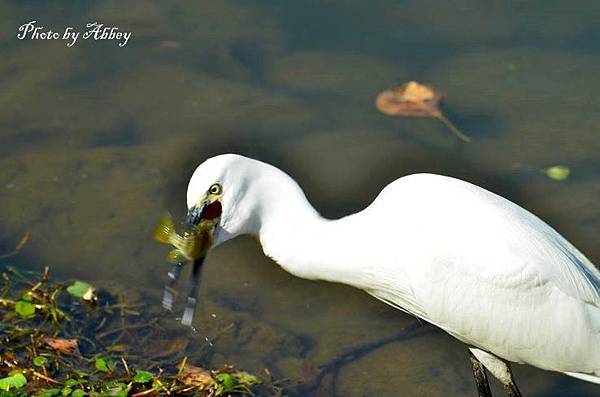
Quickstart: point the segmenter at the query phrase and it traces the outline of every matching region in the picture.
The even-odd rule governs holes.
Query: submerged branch
[[[0,255],[0,260],[2,259],[6,259],[17,255],[27,243],[30,240],[31,234],[28,230],[23,236],[16,246],[14,250],[6,254]]]

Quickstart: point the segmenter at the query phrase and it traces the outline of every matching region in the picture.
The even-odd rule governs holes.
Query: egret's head
[[[256,197],[248,193],[255,177],[257,161],[233,154],[226,154],[210,158],[198,166],[190,180],[187,191],[188,223],[196,225],[203,219],[218,219],[214,236],[214,246],[222,243],[240,234],[248,233],[254,222],[253,217],[255,213]]]

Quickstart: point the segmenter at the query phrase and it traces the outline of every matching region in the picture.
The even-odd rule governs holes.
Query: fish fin
[[[162,216],[153,233],[154,239],[162,243],[166,244],[170,244],[172,237],[175,233],[175,226],[171,216],[168,212]]]
[[[170,251],[167,257],[169,261],[174,263],[179,262],[187,261],[187,258],[184,257],[178,249],[174,249]]]

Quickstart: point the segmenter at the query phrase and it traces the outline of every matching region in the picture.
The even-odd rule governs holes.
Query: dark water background
[[[594,261],[600,264],[600,105],[596,99],[600,86],[600,3],[593,1],[330,1],[158,1],[52,2],[0,1],[0,252],[9,251],[24,231],[32,231],[32,241],[13,264],[32,269],[50,265],[56,278],[81,278],[99,285],[116,285],[157,307],[166,270],[165,249],[151,240],[152,228],[165,209],[183,215],[187,180],[198,163],[222,152],[236,152],[271,162],[294,176],[321,213],[332,218],[362,209],[388,181],[413,172],[437,172],[469,180],[511,199],[545,219]],[[267,366],[275,377],[310,383],[316,368],[349,349],[393,335],[416,320],[347,287],[294,279],[264,257],[256,241],[242,237],[216,250],[206,263],[195,334],[185,353],[208,367],[230,363],[257,373]],[[387,346],[343,367],[334,382],[337,396],[475,395],[465,347],[440,331]],[[379,114],[372,105],[378,91],[410,80],[428,81],[447,93],[443,111],[475,141],[468,145],[457,140],[436,120],[393,119]],[[67,25],[83,31],[86,23],[96,21],[134,33],[127,46],[81,39],[70,49],[64,41],[16,40],[18,26],[31,20],[62,32]],[[525,396],[595,395],[598,387],[557,374],[517,365],[516,378]],[[556,163],[571,167],[572,177],[559,184],[538,171]],[[213,334],[233,322],[236,327],[208,348],[202,335]],[[323,396],[332,393],[331,378],[324,383]]]

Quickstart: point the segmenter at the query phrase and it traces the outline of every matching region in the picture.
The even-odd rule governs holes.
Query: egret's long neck
[[[289,180],[292,185],[282,193],[267,198],[260,213],[260,228],[258,235],[265,254],[272,258],[285,270],[299,277],[310,279],[317,279],[348,284],[362,288],[361,276],[368,258],[368,250],[363,241],[365,230],[361,230],[356,219],[359,215],[354,215],[337,220],[328,220],[320,216],[310,204],[302,191],[293,181]]]

